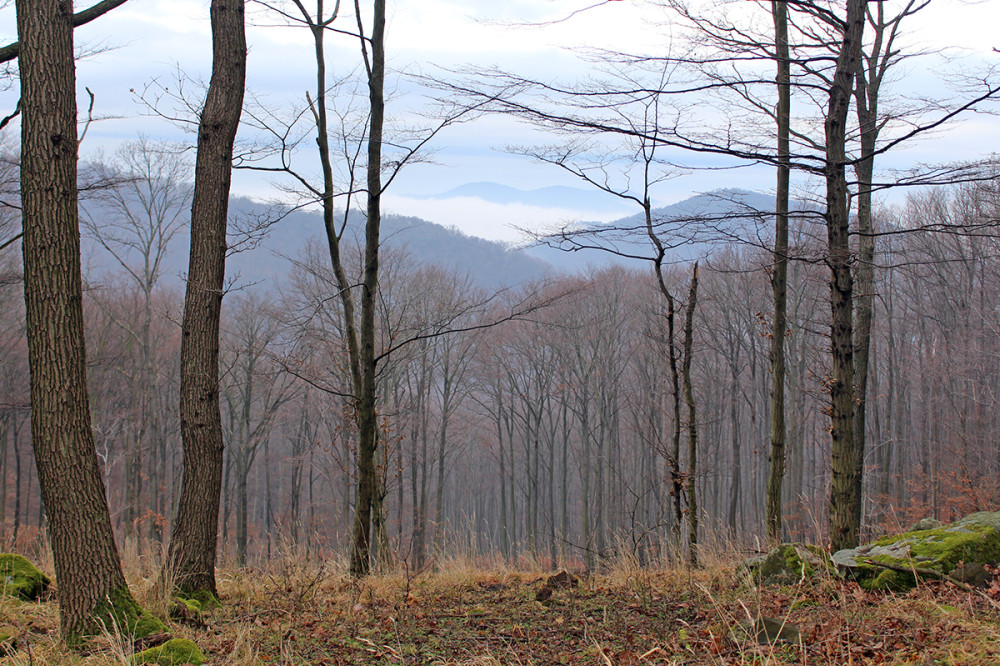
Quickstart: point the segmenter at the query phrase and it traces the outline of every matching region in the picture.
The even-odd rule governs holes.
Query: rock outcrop
[[[746,560],[740,565],[739,570],[750,576],[754,582],[760,585],[793,585],[804,578],[831,572],[832,568],[829,554],[821,547],[797,543],[782,543],[763,554]]]
[[[839,575],[858,581],[866,590],[903,591],[914,587],[920,579],[948,579],[968,585],[985,585],[991,580],[987,568],[1000,565],[1000,512],[977,512],[951,524],[910,531],[899,535],[888,536],[858,548],[838,551],[831,557]],[[921,521],[914,527],[925,527],[934,523]]]

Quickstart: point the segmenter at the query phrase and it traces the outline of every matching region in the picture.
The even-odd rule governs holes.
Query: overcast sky
[[[496,65],[541,79],[577,80],[588,72],[570,49],[583,46],[643,53],[662,53],[673,35],[661,9],[633,0],[426,0],[411,2],[390,0],[387,39],[390,68],[425,72],[437,66]],[[81,151],[84,156],[107,152],[141,132],[154,138],[193,143],[193,136],[150,116],[135,96],[154,80],[174,90],[177,70],[196,80],[208,81],[211,50],[207,0],[133,0],[76,32],[78,48],[103,51],[80,62],[77,73],[82,108],[86,108],[84,86],[95,92],[95,114],[110,117],[91,126]],[[443,192],[467,182],[491,181],[527,190],[553,184],[583,186],[557,170],[502,152],[504,145],[537,142],[538,136],[506,119],[492,118],[450,129],[439,137],[433,165],[419,165],[404,173],[387,196],[387,210],[417,215],[487,237],[512,239],[516,235],[508,225],[531,226],[589,215],[571,207],[557,210],[511,205],[489,205],[474,200],[437,201],[416,196]],[[305,31],[277,26],[278,20],[258,8],[250,10],[248,86],[276,109],[299,103],[314,81],[311,42]],[[908,44],[925,49],[955,48],[972,61],[999,63],[996,53],[997,3],[936,0],[909,26]],[[993,117],[973,116],[940,135],[892,158],[899,162],[970,158],[998,145],[998,126]],[[695,173],[662,186],[658,203],[669,203],[698,192],[728,186],[768,189],[773,178],[760,170],[733,177],[730,173]],[[359,63],[357,46],[350,38],[329,39],[330,70],[344,76]],[[903,85],[937,87],[941,85],[928,71],[941,66],[939,58],[927,58],[910,66]],[[259,196],[271,190],[259,178],[240,172],[234,179],[234,193]],[[7,43],[15,38],[13,6],[0,11],[0,41]],[[0,110],[5,116],[16,105],[17,88],[0,93]],[[422,101],[405,97],[394,102],[396,109],[419,107]],[[756,3],[733,2],[734,11],[751,11]],[[77,2],[77,10],[91,3]]]

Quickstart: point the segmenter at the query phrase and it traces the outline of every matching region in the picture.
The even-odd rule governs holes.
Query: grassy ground
[[[969,593],[942,582],[927,583],[907,595],[893,596],[865,592],[846,582],[824,579],[782,588],[757,589],[736,579],[731,563],[719,562],[694,572],[683,569],[649,570],[623,564],[604,574],[583,577],[575,587],[556,590],[546,602],[535,601],[549,571],[474,566],[463,562],[442,563],[436,572],[384,575],[353,583],[341,571],[284,557],[260,569],[224,569],[219,576],[224,606],[196,623],[170,622],[174,636],[195,639],[213,664],[439,664],[443,665],[536,664],[888,664],[1000,665],[1000,589]],[[28,603],[0,599],[0,626],[18,634],[18,650],[0,659],[0,664],[32,665],[65,664],[127,664],[132,647],[127,638],[109,634],[93,640],[88,656],[73,655],[58,643],[56,602]],[[799,642],[762,646],[739,626],[765,616],[799,629]],[[155,566],[148,562],[129,575],[132,588],[154,612],[166,617],[167,601],[150,597]]]

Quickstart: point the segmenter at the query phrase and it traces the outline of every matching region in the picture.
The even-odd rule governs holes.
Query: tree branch
[[[125,3],[128,0],[103,0],[95,5],[87,9],[73,15],[72,20],[73,27],[78,27],[92,21],[115,8]],[[7,62],[18,58],[20,50],[20,42],[18,41],[0,48],[0,63]]]

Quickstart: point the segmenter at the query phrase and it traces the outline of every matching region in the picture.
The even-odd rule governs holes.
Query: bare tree
[[[775,115],[777,130],[777,183],[775,197],[775,230],[773,272],[772,276],[773,310],[770,351],[771,371],[771,405],[770,463],[767,492],[765,521],[768,539],[773,542],[781,541],[782,525],[782,485],[784,480],[786,447],[785,404],[785,342],[787,326],[788,216],[789,212],[791,89],[788,35],[788,8],[785,0],[773,0],[771,4],[774,26],[775,45],[774,54],[777,70],[776,79],[778,99]]]
[[[412,131],[388,144],[393,156],[384,155],[386,115],[385,0],[373,0],[370,27],[366,27],[360,0],[354,2],[356,33],[333,27],[341,7],[338,1],[329,12],[319,0],[313,12],[300,0],[292,0],[295,9],[286,11],[279,3],[260,2],[292,23],[307,28],[313,37],[316,71],[316,90],[306,94],[307,106],[283,127],[272,112],[260,110],[255,122],[275,139],[270,152],[247,154],[245,167],[286,174],[300,187],[307,203],[321,203],[328,249],[343,312],[344,336],[348,353],[351,390],[357,422],[357,490],[350,565],[352,575],[363,576],[369,573],[373,516],[379,514],[380,493],[376,462],[378,443],[377,374],[379,362],[387,356],[376,352],[376,337],[380,259],[381,200],[384,193],[404,165],[414,161],[439,131],[473,113],[469,108],[445,113],[443,119],[424,131]],[[365,120],[337,138],[329,120],[331,88],[327,71],[325,37],[330,33],[349,34],[358,40],[362,56],[368,111],[361,116]],[[322,181],[315,185],[291,164],[297,144],[293,128],[306,114],[313,119]],[[348,249],[344,236],[354,199],[362,198],[365,219],[362,239],[360,279],[353,279],[348,272]],[[343,154],[347,181],[338,193],[334,164],[335,150]],[[335,199],[341,195],[345,203],[340,220],[335,213]],[[260,161],[276,153],[281,165],[269,166]],[[340,118],[347,121],[349,112]]]
[[[698,291],[698,261],[693,264],[688,300],[685,309],[682,374],[684,383],[684,396],[688,412],[687,426],[688,436],[688,466],[686,482],[689,530],[688,535],[688,545],[689,549],[688,562],[691,567],[698,567],[698,508],[696,487],[698,450],[696,404],[694,396],[691,375],[693,348],[693,323]]]
[[[72,642],[80,636],[114,624],[142,634],[163,626],[158,621],[140,622],[141,610],[132,597],[121,570],[91,428],[84,341],[77,184],[77,127],[72,16],[63,0],[21,1],[16,2],[20,52],[21,106],[23,110],[21,180],[26,324],[31,375],[32,438],[41,489],[49,520],[52,548],[59,585],[60,625],[64,637]]]
[[[226,239],[233,145],[242,110],[246,72],[246,48],[244,0],[213,0],[211,6],[213,45],[213,73],[200,119],[191,220],[191,245],[182,328],[180,409],[184,458],[183,485],[162,579],[187,593],[205,591],[217,596],[215,573],[218,517],[222,478],[223,442],[219,395],[219,331],[225,272]]]
[[[157,449],[167,445],[161,415],[154,340],[154,292],[162,276],[164,263],[171,241],[187,222],[185,211],[190,205],[190,188],[187,183],[188,166],[179,152],[169,146],[156,144],[144,137],[122,146],[113,162],[94,165],[93,169],[100,180],[118,185],[98,190],[81,208],[83,225],[89,236],[109,255],[140,294],[139,313],[134,323],[130,317],[116,317],[116,324],[126,332],[127,348],[138,348],[137,369],[130,373],[131,424],[124,483],[125,491],[125,536],[132,538],[141,513],[143,485],[142,468],[144,451],[152,450],[155,463],[150,469],[151,473],[165,463],[165,454],[156,459]],[[162,481],[149,484],[158,500]],[[153,505],[163,510],[162,502],[154,500]],[[161,535],[154,522],[153,534]]]
[[[248,297],[237,301],[232,315],[223,356],[223,364],[227,369],[222,393],[225,399],[227,417],[224,426],[229,456],[234,468],[236,492],[236,540],[238,561],[242,564],[246,563],[248,532],[248,494],[247,483],[251,468],[259,452],[269,439],[280,408],[292,398],[290,376],[269,360],[279,331],[278,323],[259,299]]]

